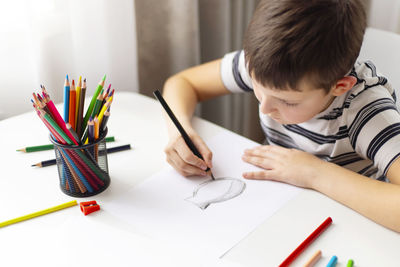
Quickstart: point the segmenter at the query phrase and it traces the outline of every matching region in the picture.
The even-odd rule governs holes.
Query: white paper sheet
[[[207,209],[203,210],[185,199],[191,195],[197,186],[209,178],[185,178],[171,168],[166,169],[154,175],[111,202],[103,204],[104,209],[118,218],[135,226],[138,232],[147,235],[164,242],[171,242],[175,245],[191,248],[196,251],[203,257],[220,257],[256,228],[262,222],[272,215],[288,201],[298,194],[301,189],[282,183],[267,181],[246,180],[242,178],[242,172],[259,169],[254,166],[244,163],[241,159],[244,149],[253,147],[257,144],[236,134],[230,133],[222,133],[209,140],[204,140],[213,152],[213,173],[215,177],[233,177],[241,179],[246,182],[246,188],[242,194],[237,197],[227,201],[210,205]]]

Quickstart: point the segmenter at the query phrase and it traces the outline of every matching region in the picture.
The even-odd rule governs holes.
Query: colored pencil
[[[110,116],[110,108],[108,108],[106,112],[105,112],[101,122],[100,129],[101,132],[103,132],[107,126],[107,123]]]
[[[113,100],[113,96],[111,96],[102,107],[99,113],[99,122],[101,125],[102,119],[106,110],[110,108],[111,105]]]
[[[332,221],[331,217],[328,217],[323,223],[306,238],[289,256],[279,265],[280,267],[289,266],[289,264],[297,258],[303,250],[309,246],[322,232],[327,229],[327,228],[332,222]]]
[[[81,179],[76,171],[75,172],[76,169],[74,168],[70,158],[67,158],[65,151],[61,148],[60,147],[59,152],[60,154],[64,164],[65,164],[64,167],[68,169],[68,173],[65,174],[67,182],[67,184],[66,189],[70,191],[72,190],[72,185],[73,183],[75,188],[75,182],[76,184],[76,188],[81,192],[79,193],[83,193],[87,192],[87,189],[81,180]]]
[[[99,179],[94,171],[90,168],[89,168],[78,154],[74,152],[71,153],[71,158],[73,159],[75,163],[79,168],[79,169],[82,173],[87,179],[90,184],[96,189],[94,190],[98,190],[97,184],[103,187],[104,183],[101,179]]]
[[[68,77],[68,75],[66,75],[66,78],[64,84],[64,120],[65,122],[69,122],[69,97],[70,85]]]
[[[96,100],[95,105],[93,109],[91,117],[93,118],[97,116],[98,116],[103,100],[102,98],[103,88],[101,92],[98,96]],[[84,140],[86,140],[88,133],[86,130],[83,136],[83,140]],[[85,141],[85,145],[87,142]]]
[[[68,166],[64,158],[61,153],[59,153],[60,157],[58,158],[61,160],[62,164],[62,172],[60,173],[61,175],[61,184],[66,187],[65,188],[71,192],[77,192],[79,189],[77,185],[76,186],[73,180],[73,176],[72,178],[71,175],[68,175],[68,170],[69,172]]]
[[[75,125],[74,130],[78,129],[77,128],[78,117],[80,102],[80,96],[82,84],[82,78],[80,75],[79,78],[76,88],[76,92],[75,107]]]
[[[94,124],[94,141],[96,141],[99,137],[99,121],[97,116],[95,116],[93,120]]]
[[[66,126],[67,129],[71,134],[76,142],[78,142],[79,145],[81,145],[81,142],[77,134],[69,123],[67,123]]]
[[[70,154],[71,158],[76,166],[82,174],[86,179],[92,188],[96,191],[99,189],[98,185],[103,186],[104,182],[98,178],[97,177],[96,175],[83,161],[74,151],[69,151],[71,152]]]
[[[98,118],[96,115],[93,121],[94,121],[94,141],[96,141],[99,137],[99,123]],[[96,162],[98,162],[98,144],[95,144],[94,149],[94,154]]]
[[[351,259],[349,259],[347,263],[347,267],[353,267],[354,261]]]
[[[99,114],[101,107],[103,99],[102,93],[100,93],[97,98],[95,104],[94,108],[92,112],[92,116],[93,118]]]
[[[94,140],[94,122],[92,117],[91,116],[88,122],[88,138],[90,143],[92,143]]]
[[[204,160],[203,156],[201,154],[196,147],[193,142],[180,123],[161,94],[159,90],[157,90],[153,92],[153,93],[164,109],[172,121],[175,125],[182,136],[186,144],[193,153],[194,154],[201,159]],[[211,171],[211,177],[213,180],[215,179]],[[206,172],[210,171],[210,168],[207,167]]]
[[[86,77],[83,82],[83,84],[80,91],[79,102],[78,112],[77,119],[77,123],[76,121],[77,126],[76,131],[79,137],[81,137],[83,133],[82,125],[83,119],[83,112],[85,99],[86,91]]]
[[[332,257],[326,266],[327,267],[332,267],[336,266],[337,262],[337,256],[333,255],[335,256],[332,256]]]
[[[42,151],[50,150],[54,149],[54,145],[52,144],[45,144],[47,145],[30,146],[22,148],[15,150],[18,151],[28,153]],[[111,137],[106,137],[105,140],[107,142],[113,142],[115,141],[115,137],[113,136],[109,136]]]
[[[48,90],[46,90],[44,85],[40,85],[40,86],[42,90],[42,91],[45,101],[46,104],[50,101],[50,97],[47,91]]]
[[[93,111],[94,106],[96,101],[99,94],[103,88],[105,82],[106,76],[105,74],[102,79],[99,83],[95,92],[92,98],[88,108],[84,117],[84,118],[82,126],[82,131],[84,131],[87,125],[87,123]]]
[[[45,112],[50,113],[50,111],[46,104],[45,104],[43,100],[40,96],[41,95],[33,93],[34,101],[35,99],[35,104],[36,104],[38,108],[43,109]]]
[[[50,150],[54,148],[54,145],[50,144],[46,144],[48,145],[43,145],[37,146],[27,147],[19,149],[16,150],[19,151],[27,153],[40,151],[49,150]]]
[[[102,102],[101,108],[103,107],[107,100],[106,98],[107,98],[110,91],[111,85],[110,83],[108,87],[106,91],[105,89],[102,97],[103,101]]]
[[[74,80],[72,80],[72,84],[70,90],[70,97],[69,102],[70,100],[69,109],[69,122],[73,129],[75,129],[75,119],[76,101],[76,93]]]
[[[67,134],[67,136],[71,139],[73,139],[73,137],[70,133],[66,128],[66,126],[65,122],[62,118],[55,106],[53,102],[53,101],[50,100],[46,105],[47,109],[48,107],[49,112],[48,112],[56,123],[62,130],[63,132]],[[78,144],[74,139],[73,143],[76,145],[78,145]]]
[[[62,135],[55,129],[53,125],[56,124],[54,121],[54,124],[53,124],[48,121],[48,119],[49,119],[53,120],[51,118],[48,114],[41,110],[37,110],[37,113],[40,118],[51,133],[54,138],[60,143],[62,144],[66,144],[67,143],[64,139]],[[46,119],[45,116],[46,115],[50,118]]]
[[[54,129],[62,138],[65,142],[72,145],[73,143],[72,141],[66,133],[60,127],[53,119],[50,115],[43,111],[42,110],[40,116],[44,118]],[[67,132],[69,132],[68,129]]]
[[[76,180],[78,181],[80,180],[88,191],[92,193],[93,191],[93,189],[86,178],[79,169],[74,162],[71,157],[68,153],[63,152],[63,149],[58,150],[60,151],[66,160],[68,166],[70,170],[70,171],[74,171],[79,178],[79,179]],[[79,183],[78,184],[79,186]]]
[[[46,209],[36,212],[26,215],[0,223],[0,227],[4,227],[9,225],[12,224],[20,222],[36,217],[47,214],[53,212],[70,207],[78,205],[76,200],[73,200],[60,205],[59,205]]]
[[[313,255],[303,266],[304,267],[311,267],[315,265],[320,259],[322,255],[321,250],[317,250]]]
[[[107,154],[109,154],[113,153],[127,150],[131,149],[131,145],[129,144],[125,145],[108,148],[106,150]],[[50,160],[42,161],[38,163],[31,165],[33,167],[44,167],[51,166],[56,164],[56,159],[52,159]]]

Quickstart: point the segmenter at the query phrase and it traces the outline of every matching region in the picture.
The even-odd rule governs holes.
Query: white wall
[[[107,77],[106,84],[111,83],[113,88],[122,91],[138,91],[136,49],[136,32],[134,12],[134,0],[87,0],[83,1],[75,0],[66,1],[62,0],[0,0],[0,120],[13,115],[32,110],[30,100],[32,92],[39,91],[40,84],[44,84],[52,97],[57,103],[62,101],[62,91],[64,80],[66,74],[75,79],[80,75],[87,78],[88,89],[86,94],[92,94],[98,82],[105,73]]]

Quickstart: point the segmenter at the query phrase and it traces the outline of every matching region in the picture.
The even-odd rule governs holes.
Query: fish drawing
[[[205,209],[211,204],[212,204],[229,200],[238,196],[244,191],[246,187],[246,183],[240,179],[228,177],[223,177],[219,178],[215,178],[215,180],[208,180],[198,185],[198,186],[193,192],[192,196],[184,199],[196,205],[201,209]]]

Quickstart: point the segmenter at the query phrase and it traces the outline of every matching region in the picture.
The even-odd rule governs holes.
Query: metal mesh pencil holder
[[[61,190],[66,194],[75,197],[89,197],[103,192],[110,185],[110,178],[108,172],[108,167],[106,145],[105,138],[107,134],[107,129],[105,129],[99,138],[95,142],[85,145],[78,146],[74,145],[66,145],[60,144],[50,136],[50,139],[54,146]]]

